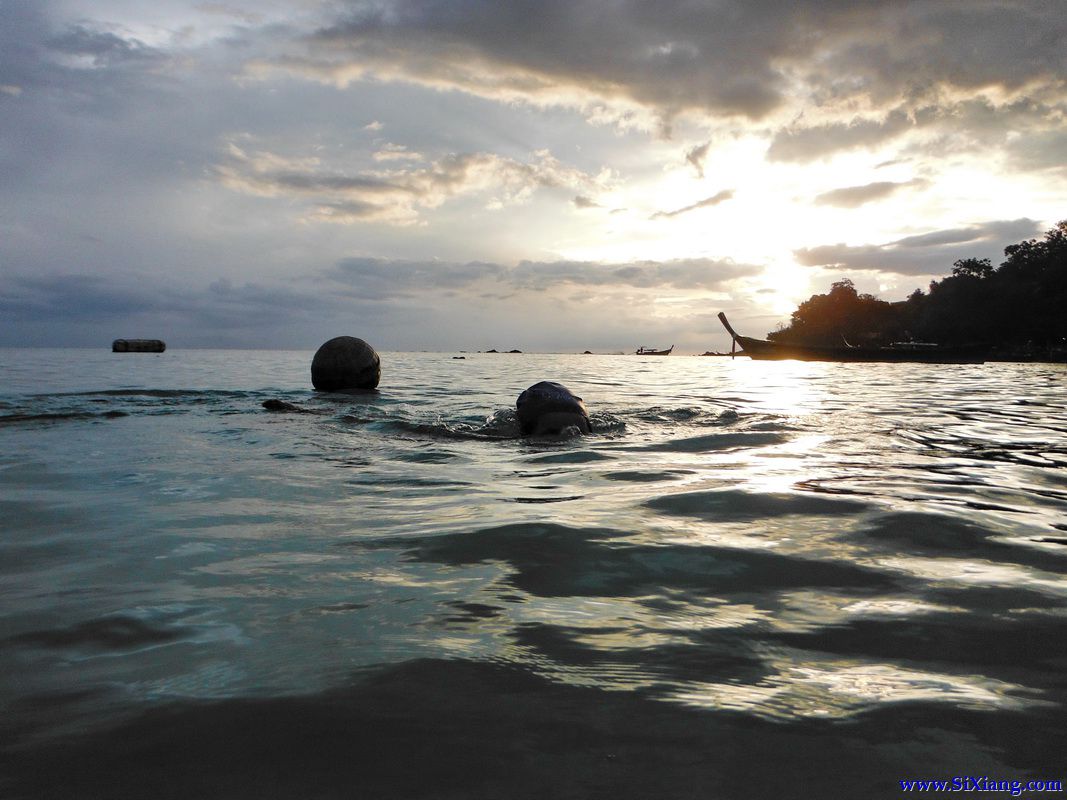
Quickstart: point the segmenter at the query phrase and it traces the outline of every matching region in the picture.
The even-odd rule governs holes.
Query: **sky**
[[[0,0],[0,346],[108,346],[113,338],[162,338],[172,347],[313,348],[336,335],[360,336],[380,350],[634,351],[638,346],[675,347],[678,353],[730,349],[716,312],[725,311],[741,334],[761,336],[787,321],[799,302],[844,278],[885,300],[897,300],[949,273],[958,258],[1002,260],[1004,246],[1040,236],[1067,214],[1067,15],[1063,0],[705,0],[644,2],[609,0],[224,0],[217,2],[114,0]]]

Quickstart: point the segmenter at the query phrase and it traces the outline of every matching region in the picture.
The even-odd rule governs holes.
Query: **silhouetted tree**
[[[841,345],[843,339],[851,343],[878,344],[909,338],[945,344],[982,343],[1003,348],[1020,355],[1028,348],[1040,353],[1067,340],[1067,219],[1046,232],[1044,239],[1031,239],[1005,248],[1005,260],[995,269],[989,259],[969,258],[955,261],[950,276],[931,282],[928,295],[917,289],[903,302],[889,304],[871,295],[858,293],[849,278],[833,283],[829,293],[814,295],[799,305],[787,326],[767,335],[769,339],[785,343],[832,346]]]
[[[955,261],[953,266],[952,275],[956,277],[972,277],[980,279],[989,277],[995,272],[991,262],[988,258],[983,259],[969,258]]]
[[[852,281],[847,278],[833,283],[829,294],[815,295],[802,303],[792,315],[789,326],[768,335],[769,339],[780,342],[822,346],[841,346],[844,342],[868,344],[883,342],[898,335],[899,322],[896,318],[892,305],[869,294],[858,294]]]

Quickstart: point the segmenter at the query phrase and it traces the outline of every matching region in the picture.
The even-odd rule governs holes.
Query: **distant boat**
[[[658,350],[651,348],[640,347],[635,354],[640,355],[646,355],[665,356],[670,355],[674,347],[673,343],[670,348],[665,350]]]
[[[112,344],[112,351],[116,353],[140,352],[149,353],[161,353],[165,351],[166,346],[164,341],[156,339],[115,339]]]
[[[723,312],[719,312],[718,317],[737,345],[753,360],[787,360],[853,362],[905,362],[928,363],[983,363],[985,359],[985,349],[980,347],[946,347],[929,343],[899,343],[883,347],[863,347],[847,345],[834,347],[785,344],[741,336],[734,331]]]

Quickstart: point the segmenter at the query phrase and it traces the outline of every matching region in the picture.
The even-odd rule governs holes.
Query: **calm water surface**
[[[102,351],[0,350],[0,785],[5,797],[328,798],[613,798],[902,797],[902,778],[1067,779],[1067,366],[1037,364],[937,365],[762,363],[719,358],[385,353],[379,393],[322,396],[310,390],[310,352],[183,351],[117,355]],[[520,440],[512,410],[519,391],[542,379],[559,380],[586,398],[595,435],[560,441]],[[296,404],[303,412],[267,412],[268,398]]]

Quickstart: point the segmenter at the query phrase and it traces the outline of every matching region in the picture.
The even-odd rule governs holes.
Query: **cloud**
[[[794,255],[800,265],[856,271],[868,271],[909,275],[936,275],[947,274],[955,260],[974,257],[988,257],[996,261],[1006,245],[1041,234],[1042,227],[1037,221],[1025,218],[1015,220],[986,222],[963,228],[938,231],[903,238],[885,244],[852,246],[844,244],[829,245],[795,250]]]
[[[389,143],[386,143],[377,151],[372,154],[372,158],[377,162],[396,161],[420,161],[424,160],[424,156],[417,152],[409,151],[407,146]]]
[[[1009,166],[1020,171],[1031,172],[1045,172],[1058,174],[1060,181],[1067,179],[1067,132],[1062,125],[1025,137],[1020,137],[1006,144],[1006,150]]]
[[[158,311],[161,306],[161,298],[136,282],[127,284],[99,276],[61,273],[53,275],[13,277],[6,282],[5,291],[0,297],[0,309],[13,320],[47,320],[59,317],[89,320],[107,320],[135,313]]]
[[[717,205],[730,199],[734,196],[734,190],[723,190],[712,196],[687,206],[671,211],[662,211],[654,213],[650,217],[651,220],[675,217],[696,210]]]
[[[75,26],[48,41],[48,47],[55,53],[70,57],[67,63],[72,66],[82,66],[98,68],[119,66],[129,62],[141,63],[157,61],[165,57],[161,52],[135,39],[123,38],[110,31],[100,31],[81,26]]]
[[[700,259],[683,259],[667,261],[640,261],[629,263],[607,263],[572,261],[543,262],[524,260],[512,267],[486,262],[405,261],[370,258],[349,258],[341,261],[328,277],[355,290],[359,296],[380,299],[432,294],[443,291],[471,290],[492,291],[506,295],[531,291],[539,293],[561,288],[636,289],[719,290],[730,281],[757,274],[761,267],[724,260]]]
[[[181,313],[212,327],[231,327],[254,318],[281,321],[295,314],[320,310],[323,305],[323,297],[278,286],[267,286],[253,282],[235,285],[228,279],[219,279],[203,290],[179,288],[164,279],[151,286],[142,278],[125,274],[97,275],[56,273],[40,276],[17,276],[8,281],[6,294],[0,298],[0,309],[17,319],[45,321],[59,317],[76,321],[120,322],[133,318],[151,319],[153,315]]]
[[[828,205],[846,208],[854,208],[873,201],[883,199],[905,188],[921,188],[929,185],[929,181],[922,179],[916,179],[905,182],[894,182],[886,181],[869,183],[865,185],[841,188],[822,193],[815,197],[814,202],[818,205]]]
[[[446,263],[431,261],[411,261],[374,258],[347,258],[340,261],[335,269],[329,273],[329,278],[344,286],[355,290],[357,296],[377,300],[401,297],[408,297],[469,288],[480,282],[499,279],[506,273],[506,268],[496,264],[479,262],[457,263]]]
[[[811,125],[796,124],[778,131],[773,138],[766,155],[771,161],[804,162],[828,156],[843,150],[877,146],[911,129],[914,124],[904,111],[897,109],[878,119],[856,117],[847,122],[839,122]]]
[[[200,11],[206,14],[210,14],[233,18],[248,24],[255,24],[263,21],[263,15],[253,12],[248,12],[244,10],[233,7],[224,3],[200,3],[195,6],[196,10]]]
[[[369,319],[375,318],[377,309],[369,302],[351,298],[341,299],[320,287],[299,290],[283,284],[249,281],[238,285],[223,277],[204,287],[195,287],[160,276],[150,279],[133,274],[87,275],[62,272],[37,276],[11,276],[0,299],[0,313],[15,324],[0,333],[0,344],[19,346],[34,344],[71,347],[104,347],[115,337],[138,336],[164,339],[179,346],[220,347],[268,347],[307,344],[322,335],[314,333],[325,320],[338,320],[358,311]]]
[[[954,157],[966,152],[982,152],[1004,148],[1021,155],[1032,149],[1042,149],[1042,142],[1055,142],[1053,156],[1062,156],[1062,118],[1067,112],[1067,97],[1060,94],[1052,102],[1043,102],[1026,96],[997,102],[983,96],[961,98],[952,95],[926,92],[889,110],[872,115],[853,115],[847,120],[813,123],[802,118],[775,132],[766,151],[769,161],[803,163],[828,158],[840,152],[862,149],[874,150],[893,143],[910,153],[938,158]],[[1023,159],[1016,163],[1025,167],[1031,166]]]
[[[830,0],[809,0],[788,4],[734,0],[703,4],[667,0],[652,7],[636,3],[586,2],[504,3],[493,0],[382,2],[344,4],[336,17],[280,55],[249,62],[249,74],[263,76],[277,70],[342,87],[361,81],[401,82],[444,91],[456,91],[500,102],[577,108],[593,120],[666,129],[678,114],[691,113],[707,119],[795,117],[805,108],[809,118],[780,131],[771,150],[774,159],[795,160],[838,146],[856,147],[901,134],[914,108],[983,94],[1002,102],[1020,95],[1053,95],[1062,101],[1067,23],[1056,3],[1020,0],[969,4],[904,4],[888,0],[846,5]],[[819,131],[830,136],[820,144]]]
[[[405,82],[441,90],[460,91],[491,100],[581,108],[591,118],[634,122],[643,110],[652,109],[664,118],[690,108],[758,118],[778,105],[784,80],[772,63],[775,51],[785,48],[790,27],[779,16],[747,13],[741,4],[726,12],[735,23],[727,32],[721,13],[679,4],[650,8],[593,3],[580,5],[557,1],[535,4],[498,3],[488,0],[467,0],[455,3],[380,4],[352,6],[337,19],[304,40],[302,49],[249,65],[252,76],[280,70],[343,87],[357,81]]]
[[[711,143],[710,141],[701,145],[695,146],[686,152],[686,162],[693,166],[698,178],[704,178],[704,162],[707,157]]]
[[[248,152],[231,142],[228,149],[228,161],[215,167],[214,174],[221,183],[235,191],[267,197],[285,197],[307,201],[307,219],[328,222],[383,222],[393,224],[411,224],[417,222],[422,211],[435,208],[454,197],[478,194],[487,195],[487,208],[495,208],[526,202],[538,189],[595,190],[603,187],[608,178],[607,172],[594,176],[563,164],[545,151],[534,153],[530,161],[524,162],[488,153],[454,154],[443,157],[426,166],[371,170],[350,174],[325,165],[316,157],[290,158],[266,151]],[[391,151],[404,158],[406,151]]]

